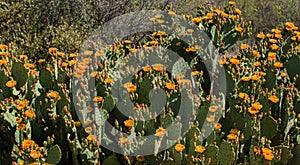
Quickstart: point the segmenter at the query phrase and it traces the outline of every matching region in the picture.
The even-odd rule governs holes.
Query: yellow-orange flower
[[[257,36],[257,38],[262,39],[266,38],[265,37],[264,33],[262,32],[260,32]]]
[[[227,137],[228,139],[232,140],[236,140],[237,139],[237,135],[235,134],[230,133]]]
[[[144,72],[150,72],[151,71],[151,67],[150,66],[146,66],[142,68]]]
[[[158,72],[162,72],[166,70],[166,67],[164,65],[160,64],[153,64],[152,66],[154,70]]]
[[[68,65],[68,63],[64,62],[62,63],[62,67],[67,67]]]
[[[35,150],[31,150],[30,155],[33,159],[38,159],[41,155],[41,153],[40,152]]]
[[[95,96],[97,97],[94,97],[93,101],[98,102],[103,102],[104,101],[103,97],[99,96]]]
[[[160,127],[156,130],[155,136],[161,137],[165,135],[166,134],[166,130],[164,128]]]
[[[119,140],[121,144],[130,144],[130,142],[128,138],[123,137],[122,136]]]
[[[242,81],[248,82],[249,80],[250,82],[250,77],[246,76],[244,76],[243,78],[242,76]]]
[[[261,78],[260,77],[259,75],[253,75],[251,78],[252,80],[257,81]]]
[[[128,92],[132,92],[136,91],[136,85],[135,85],[130,82],[125,84],[124,85],[124,86],[127,90]]]
[[[21,118],[17,118],[16,121],[17,124],[20,124],[21,123],[23,119]]]
[[[7,65],[8,62],[4,59],[3,59],[1,60],[0,61],[0,66],[5,65]]]
[[[241,99],[245,99],[245,100],[249,98],[249,95],[246,93],[241,92],[240,91],[239,96]]]
[[[218,61],[220,65],[224,65],[226,63],[226,59],[224,58],[223,58]]]
[[[71,58],[73,58],[77,56],[77,54],[73,53],[72,53],[68,56]]]
[[[261,63],[257,61],[258,62],[254,62],[254,66],[257,67],[261,65]]]
[[[258,102],[256,102],[252,104],[252,107],[258,110],[259,110],[264,106]]]
[[[209,122],[214,122],[215,120],[215,114],[212,114],[208,117],[206,117],[206,121]]]
[[[292,22],[286,22],[285,25],[286,30],[290,31],[294,30],[298,30],[298,26],[297,28]]]
[[[275,39],[269,39],[269,42],[273,44],[276,44],[277,42],[277,40]]]
[[[7,87],[12,88],[17,84],[17,82],[13,80],[11,80],[7,82],[6,85]]]
[[[45,59],[40,59],[39,58],[38,63],[41,64],[45,63]]]
[[[171,83],[166,83],[165,87],[170,90],[174,90],[176,86],[175,84]]]
[[[235,31],[240,32],[244,31],[243,30],[243,28],[241,27],[237,27],[236,26]]]
[[[27,100],[22,100],[18,103],[20,104],[16,104],[18,105],[16,106],[18,110],[23,110],[27,105],[28,107],[29,101]]]
[[[275,103],[279,102],[279,98],[275,95],[271,96],[267,99],[273,102],[274,103]]]
[[[30,69],[34,68],[36,66],[33,64],[29,63],[25,63],[24,66],[25,68]]]
[[[228,16],[228,14],[224,12],[221,12],[221,16],[225,18],[229,17]]]
[[[96,140],[96,135],[89,135],[87,138],[88,141],[92,141]]]
[[[58,49],[53,47],[51,47],[50,49],[49,47],[49,52],[52,53],[56,52]]]
[[[254,52],[252,52],[255,57],[259,58],[260,57],[260,53],[258,51],[254,50],[252,51]]]
[[[213,18],[214,17],[214,13],[206,13],[208,14],[204,17],[209,20]]]
[[[259,110],[264,106],[262,105],[258,102],[256,102],[253,104],[252,105],[249,109],[248,107],[248,112],[251,114],[255,114],[259,112]]]
[[[30,147],[34,147],[36,145],[34,141],[29,139],[26,139],[22,142],[21,147],[24,149],[29,149]]]
[[[35,117],[35,112],[32,110],[27,110],[26,109],[25,114],[28,118],[32,118]]]
[[[254,153],[256,154],[260,154],[260,150],[261,151],[259,147],[258,146],[254,146],[253,149]]]
[[[215,112],[220,108],[218,106],[214,105],[213,105],[209,107],[209,111],[211,112]]]
[[[52,91],[52,90],[46,95],[52,99],[55,99],[60,100],[61,98],[59,94],[60,93],[56,91]]]
[[[110,78],[106,78],[104,81],[109,84],[110,84],[114,81]]]
[[[266,160],[270,160],[271,161],[274,157],[273,153],[271,152],[273,151],[267,148],[262,148],[262,154]]]
[[[274,34],[272,34],[268,33],[267,36],[269,38],[273,38],[274,36]]]
[[[281,72],[281,77],[286,77],[287,75],[287,73],[283,72]]]
[[[76,60],[71,60],[68,62],[69,66],[74,66],[76,62]]]
[[[281,30],[277,29],[272,29],[271,31],[276,34],[280,34],[281,32]]]
[[[274,44],[273,44],[269,47],[273,50],[278,50],[280,47],[278,45]]]
[[[10,53],[7,52],[0,52],[0,56],[6,56]]]
[[[277,39],[281,39],[282,37],[282,35],[280,34],[275,34],[275,36]]]
[[[86,133],[89,134],[92,132],[92,128],[90,127],[86,127],[85,130]]]
[[[200,145],[201,146],[196,146],[195,149],[195,151],[199,153],[203,153],[205,151],[205,147]]]
[[[240,64],[240,60],[239,60],[235,58],[231,58],[229,61],[231,62],[229,63],[236,64],[234,65]]]
[[[243,50],[247,49],[248,47],[248,45],[246,44],[241,44],[240,49]]]
[[[0,44],[0,49],[7,49],[9,47],[6,45]]]
[[[276,53],[274,52],[270,52],[268,55],[268,59],[269,61],[273,61],[276,60]]]
[[[223,126],[219,123],[216,123],[215,126],[215,130],[217,131],[221,129],[222,127]]]
[[[194,71],[190,74],[193,76],[197,76],[201,74],[201,72],[199,71]]]
[[[235,5],[235,3],[236,2],[232,1],[227,2],[231,5]]]
[[[173,11],[169,11],[168,14],[170,15],[174,15],[177,14]]]
[[[276,68],[282,68],[283,67],[283,63],[279,62],[275,62],[274,65]]]
[[[182,152],[185,148],[186,147],[182,144],[176,144],[175,146],[175,150],[178,152]]]
[[[187,53],[192,52],[192,53],[197,51],[196,50],[194,47],[188,47],[187,49],[186,47],[186,52],[189,52]]]
[[[241,15],[241,9],[240,11],[237,7],[235,10],[235,13],[239,15],[240,13]]]
[[[229,19],[236,19],[238,17],[234,15],[229,15]]]
[[[238,135],[240,132],[238,129],[231,129],[230,132],[232,134]]]
[[[66,54],[65,53],[57,51],[56,54],[57,56],[62,57]]]
[[[24,61],[28,59],[29,58],[25,55],[21,55],[19,56],[21,60],[25,60]]]
[[[90,73],[90,77],[97,77],[95,76],[99,73],[96,71]]]
[[[124,125],[127,127],[132,127],[134,125],[134,121],[130,119],[125,121],[124,120]]]
[[[192,19],[192,22],[196,23],[200,23],[202,20],[202,18],[198,17],[196,17]]]

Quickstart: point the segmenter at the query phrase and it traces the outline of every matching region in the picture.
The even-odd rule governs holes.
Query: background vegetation
[[[73,52],[78,51],[82,43],[91,32],[104,22],[125,13],[146,9],[164,9],[172,7],[178,13],[195,14],[197,7],[201,4],[208,6],[218,6],[223,7],[227,1],[219,0],[214,1],[210,0],[185,0],[181,1],[175,0],[166,0],[162,1],[156,0],[152,1],[146,0],[103,0],[99,1],[89,0],[67,0],[63,1],[53,0],[1,0],[0,3],[0,43],[7,43],[12,42],[16,44],[19,49],[19,53],[24,54],[35,54],[30,59],[37,59],[46,53],[44,47],[60,47],[62,51],[69,52]],[[298,26],[300,22],[299,18],[300,14],[298,0],[275,0],[271,1],[265,0],[241,0],[236,1],[237,5],[243,12],[243,19],[252,21],[256,31],[268,31],[277,26],[289,21],[293,22]]]

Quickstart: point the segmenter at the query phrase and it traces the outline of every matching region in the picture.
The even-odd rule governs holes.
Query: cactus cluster
[[[235,7],[235,3],[230,1],[225,9],[199,7],[197,16],[182,15],[182,19],[189,23],[191,28],[180,28],[180,37],[158,30],[146,36],[142,44],[134,44],[134,38],[125,40],[121,39],[104,49],[99,49],[97,43],[92,43],[95,47],[82,51],[80,56],[76,53],[65,53],[56,48],[50,48],[47,55],[52,60],[39,59],[35,64],[25,55],[15,55],[13,44],[0,45],[0,100],[1,144],[0,157],[1,163],[30,165],[39,164],[81,164],[92,165],[105,164],[266,164],[278,164],[297,163],[300,154],[299,127],[299,90],[300,85],[299,72],[295,66],[299,63],[300,33],[295,25],[289,22],[281,29],[273,29],[269,34],[259,33],[254,44],[244,43],[245,39],[251,35],[252,25],[241,18],[241,11]],[[227,93],[223,93],[226,104],[224,109],[221,97],[209,94],[216,85],[206,67],[203,52],[210,54],[217,52],[222,55],[211,65],[216,65],[218,69],[224,69],[227,83]],[[169,28],[176,24],[176,12],[170,11],[167,13],[155,15],[149,21],[157,24],[157,30],[167,24]],[[211,42],[205,43],[201,47],[192,42],[197,40],[193,34],[196,30],[194,25],[205,32]],[[164,49],[172,50],[181,58],[160,55]],[[155,55],[158,59],[151,58],[151,62],[147,61],[147,54]],[[203,127],[209,128],[213,131],[207,136]],[[142,137],[153,135],[155,141]],[[135,152],[152,154],[144,155],[134,155]],[[227,55],[234,49],[235,54]],[[199,93],[193,91],[195,85]],[[104,144],[114,149],[104,148]],[[116,152],[122,148],[123,154]],[[166,61],[166,56],[172,62]]]

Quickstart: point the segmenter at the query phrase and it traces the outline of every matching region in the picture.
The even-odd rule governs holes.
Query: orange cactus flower
[[[17,82],[13,80],[11,80],[7,82],[6,85],[7,87],[12,88],[17,84]]]
[[[33,159],[38,159],[41,155],[41,153],[40,152],[35,150],[31,150],[30,155]]]
[[[132,127],[134,125],[134,121],[130,119],[125,121],[124,120],[124,125],[127,127]]]
[[[166,130],[164,128],[160,127],[156,130],[155,136],[161,137],[165,135],[166,134]]]
[[[279,98],[275,95],[271,96],[267,99],[274,103],[278,103],[279,102]]]
[[[200,145],[201,146],[196,146],[195,149],[195,151],[199,153],[203,153],[205,151],[205,147]]]
[[[185,148],[186,147],[182,144],[176,144],[175,146],[175,150],[178,152],[182,152]]]
[[[32,110],[27,110],[26,109],[25,114],[28,118],[32,118],[35,117],[35,112]]]

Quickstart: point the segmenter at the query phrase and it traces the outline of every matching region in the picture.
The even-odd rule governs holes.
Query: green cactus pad
[[[271,90],[275,87],[276,83],[276,76],[273,70],[273,68],[272,70],[271,68],[267,70],[266,73],[266,77],[265,75],[266,82],[264,83],[265,87],[269,89],[270,90]]]
[[[26,84],[28,77],[27,71],[26,70],[23,64],[19,62],[14,62],[12,65],[12,75],[13,79],[17,82],[16,87],[18,89]]]
[[[108,96],[104,98],[103,108],[107,110],[108,112],[112,111],[115,106],[115,104],[114,100],[112,96]]]
[[[206,160],[208,160],[209,157],[211,160],[210,164],[213,165],[217,165],[218,163],[218,156],[217,156],[219,153],[219,148],[215,145],[212,144],[208,146],[204,152]]]
[[[40,79],[39,78],[40,83],[42,86],[43,87],[47,89],[52,89],[54,85],[54,83],[52,77],[53,77],[49,71],[47,69],[43,68],[40,71],[39,75]]]
[[[287,70],[288,75],[291,80],[293,80],[294,77],[298,74],[300,74],[300,70],[298,69],[299,68],[294,66],[298,66],[300,64],[300,60],[299,57],[295,56],[293,56],[284,64],[284,68],[288,69]]]
[[[111,155],[104,160],[101,164],[104,165],[120,165],[120,164],[115,154]]]
[[[62,155],[60,147],[57,145],[55,145],[51,147],[48,151],[47,156],[47,160],[46,162],[50,164],[57,164],[60,160]]]
[[[231,145],[230,143],[223,141],[220,146],[219,150],[218,159],[220,163],[220,164],[225,165],[229,165],[233,164],[233,163],[235,160],[235,154],[234,149]]]
[[[151,89],[150,86],[152,84],[151,79],[147,78],[144,78],[141,83],[139,88],[138,89],[138,103],[139,103],[149,104],[150,100],[149,102],[149,94]]]
[[[272,139],[275,135],[278,129],[277,123],[273,117],[269,116],[270,117],[264,117],[264,118],[261,122],[261,136],[264,136],[269,139]]]

